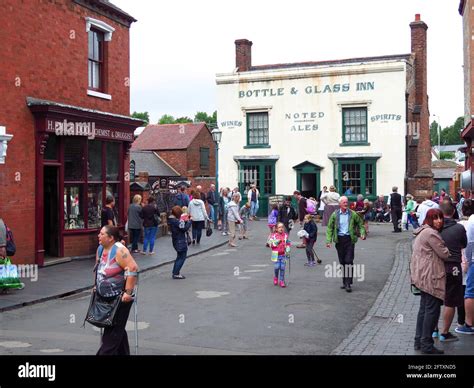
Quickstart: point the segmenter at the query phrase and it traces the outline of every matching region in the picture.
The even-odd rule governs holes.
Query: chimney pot
[[[246,39],[239,39],[235,41],[236,57],[236,66],[239,72],[249,71],[252,65],[251,62],[251,47],[253,43]]]
[[[419,14],[415,14],[415,21],[421,21],[421,15]]]

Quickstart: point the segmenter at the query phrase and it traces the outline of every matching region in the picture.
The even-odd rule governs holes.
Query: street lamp
[[[216,158],[215,156],[216,162],[216,197],[219,193],[218,176],[218,159],[219,143],[221,142],[222,132],[218,127],[216,127],[212,130],[211,134],[214,142],[215,142],[216,146]],[[218,205],[219,199],[218,197],[215,206],[215,215],[214,219],[215,223],[215,228],[219,227],[218,226],[217,224],[218,218]]]

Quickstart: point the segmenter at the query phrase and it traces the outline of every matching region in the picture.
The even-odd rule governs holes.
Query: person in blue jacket
[[[172,236],[172,240],[173,246],[177,253],[177,257],[174,264],[172,272],[172,279],[185,279],[185,277],[179,273],[187,257],[188,246],[186,233],[191,226],[191,222],[186,215],[182,218],[183,212],[180,206],[174,206],[171,211],[172,215],[169,218],[168,223],[169,223]]]

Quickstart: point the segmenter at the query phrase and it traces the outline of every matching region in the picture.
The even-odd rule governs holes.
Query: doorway
[[[312,197],[316,199],[318,195],[317,191],[316,193],[317,187],[317,178],[316,173],[302,173],[301,176],[301,193],[305,198],[309,198]]]
[[[59,240],[60,236],[59,229],[59,195],[58,191],[59,181],[59,168],[54,166],[44,166],[44,223],[43,227],[44,233],[44,244],[45,256],[56,257],[60,257],[60,247]]]

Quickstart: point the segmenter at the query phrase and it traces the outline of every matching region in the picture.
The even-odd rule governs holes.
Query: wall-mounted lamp
[[[5,164],[5,159],[7,155],[7,151],[8,143],[13,137],[13,135],[10,135],[6,134],[6,127],[4,126],[0,126],[0,164]]]

